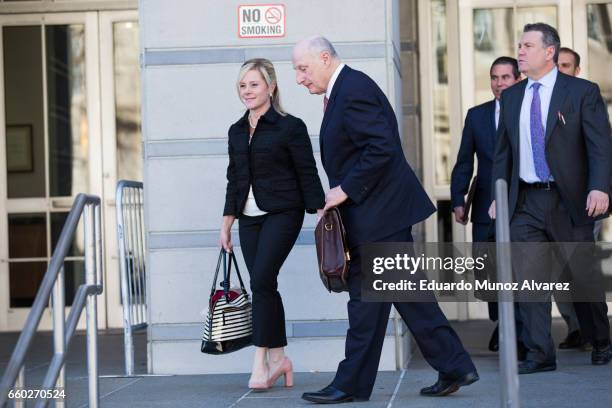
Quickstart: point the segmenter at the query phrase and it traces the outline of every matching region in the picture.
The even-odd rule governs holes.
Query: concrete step
[[[192,325],[176,325],[156,326],[151,329],[151,338],[149,342],[152,363],[151,374],[208,374],[247,373],[251,370],[254,350],[251,346],[238,351],[224,355],[208,355],[200,352],[202,324]],[[344,358],[347,321],[340,321],[287,322],[288,345],[285,351],[293,363],[295,372],[334,372],[339,362]],[[410,354],[410,335],[401,329],[402,336],[396,344],[394,321],[390,320],[380,362],[380,370],[394,370],[407,365]]]

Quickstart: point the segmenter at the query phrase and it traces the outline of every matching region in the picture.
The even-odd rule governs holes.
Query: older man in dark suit
[[[322,94],[325,112],[320,133],[321,157],[331,188],[326,197],[326,209],[337,206],[341,213],[347,232],[351,255],[348,283],[350,299],[348,305],[349,329],[347,333],[345,358],[339,365],[335,378],[329,386],[317,392],[304,393],[303,398],[315,403],[333,403],[369,399],[374,385],[390,311],[391,302],[362,302],[361,297],[361,246],[370,242],[412,242],[411,226],[427,218],[436,210],[403,155],[396,117],[386,96],[370,77],[343,64],[329,41],[318,35],[302,41],[295,46],[293,56],[297,82],[307,88],[311,94]],[[439,379],[434,385],[421,390],[421,395],[438,396],[447,395],[478,380],[476,370],[470,358],[436,302],[432,293],[429,302],[393,303],[414,336],[425,358],[439,373]]]
[[[528,78],[503,92],[497,145],[492,180],[503,179],[508,182],[509,192],[510,235],[513,242],[593,242],[593,221],[607,212],[609,204],[608,194],[612,169],[612,140],[609,120],[606,108],[597,85],[591,82],[560,73],[556,66],[560,45],[558,33],[553,27],[543,23],[526,24],[519,44],[518,61],[520,69]],[[556,370],[555,351],[551,335],[551,303],[549,298],[542,302],[520,302],[519,306],[523,325],[521,337],[528,350],[527,359],[519,365],[519,374]],[[607,364],[612,357],[607,310],[603,285],[588,285],[583,276],[592,276],[590,268],[582,271],[572,270],[573,288],[584,286],[590,289],[589,298],[598,302],[576,302],[575,307],[583,334],[593,344],[592,363],[596,365]],[[550,268],[551,252],[544,250],[527,265],[523,263],[521,273],[545,272]],[[490,216],[495,217],[494,202],[490,209]],[[532,245],[536,252],[540,246]]]
[[[521,78],[516,59],[505,56],[495,59],[490,68],[490,85],[495,99],[471,108],[467,113],[457,160],[451,175],[451,199],[456,222],[466,225],[470,214],[466,214],[464,197],[468,192],[474,169],[474,155],[478,160],[478,165],[475,192],[473,198],[471,217],[473,242],[487,242],[491,231],[491,220],[487,212],[492,200],[491,187],[491,173],[496,140],[496,131],[498,126],[500,108],[499,101],[502,91],[515,84]],[[489,317],[493,322],[498,320],[497,302],[488,302]],[[498,351],[498,328],[496,327],[489,342],[489,350]]]

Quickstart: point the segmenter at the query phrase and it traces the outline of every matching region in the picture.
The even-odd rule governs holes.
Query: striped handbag
[[[235,255],[232,251],[229,255],[229,265],[226,252],[221,249],[212,286],[206,320],[204,326],[201,348],[201,352],[209,354],[226,354],[240,349],[251,344],[252,328],[252,310],[250,300],[239,271]],[[230,288],[230,275],[233,262],[240,284],[240,288]],[[215,290],[221,262],[223,263],[223,280],[221,284],[222,289]]]

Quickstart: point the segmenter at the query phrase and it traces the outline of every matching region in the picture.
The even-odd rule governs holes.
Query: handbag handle
[[[210,298],[211,300],[215,292],[219,271],[221,264],[222,259],[223,261],[224,270],[224,274],[225,276],[226,264],[226,259],[225,252],[222,248],[219,254],[219,255],[217,264],[213,280],[211,290]]]
[[[222,258],[224,262],[224,270],[225,268],[225,256],[224,251],[225,250],[221,249],[218,259],[212,284],[211,291],[211,295],[214,294],[218,277],[219,271],[221,264]]]
[[[240,286],[243,293],[244,294],[248,296],[248,294],[246,290],[242,279],[234,252],[230,252],[230,261],[228,269],[227,279],[228,283],[228,291],[229,289],[229,281],[231,270],[232,263],[234,264],[236,271],[237,276],[239,280]]]
[[[234,264],[242,293],[248,297],[248,292],[247,292],[243,282],[234,252],[229,253],[230,260],[227,263],[227,254],[225,250],[221,248],[219,256],[211,289],[211,298],[214,295],[218,278],[219,270],[223,260],[223,280],[221,283],[227,302],[229,303],[230,279],[232,264]]]

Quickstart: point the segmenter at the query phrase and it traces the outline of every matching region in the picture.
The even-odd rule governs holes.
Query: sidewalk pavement
[[[315,406],[299,398],[303,392],[320,389],[331,381],[334,373],[295,373],[294,388],[284,389],[280,384],[266,392],[250,392],[247,388],[248,374],[171,376],[139,376],[131,378],[121,377],[123,370],[123,339],[120,331],[100,332],[99,345],[101,407],[152,408],[156,407],[253,408],[282,408]],[[435,407],[463,408],[500,406],[500,378],[497,354],[485,350],[494,324],[487,321],[452,322],[473,357],[481,378],[478,382],[445,398],[430,398],[418,396],[420,388],[433,384],[438,377],[417,352],[407,370],[379,372],[371,401],[341,404],[341,407],[377,408],[394,407],[428,408]],[[590,353],[579,351],[558,351],[558,371],[520,376],[520,397],[521,407],[589,408],[612,407],[612,365],[595,367],[590,364]],[[66,407],[87,407],[87,371],[84,334],[78,334],[72,342],[67,363]],[[26,382],[30,389],[42,381],[51,353],[52,337],[50,333],[40,333],[35,339],[29,353],[26,368]],[[4,371],[17,338],[17,333],[2,333],[0,337],[0,372]],[[146,373],[145,335],[136,335],[136,371]],[[557,343],[565,336],[564,323],[560,320],[554,320],[553,334]]]

